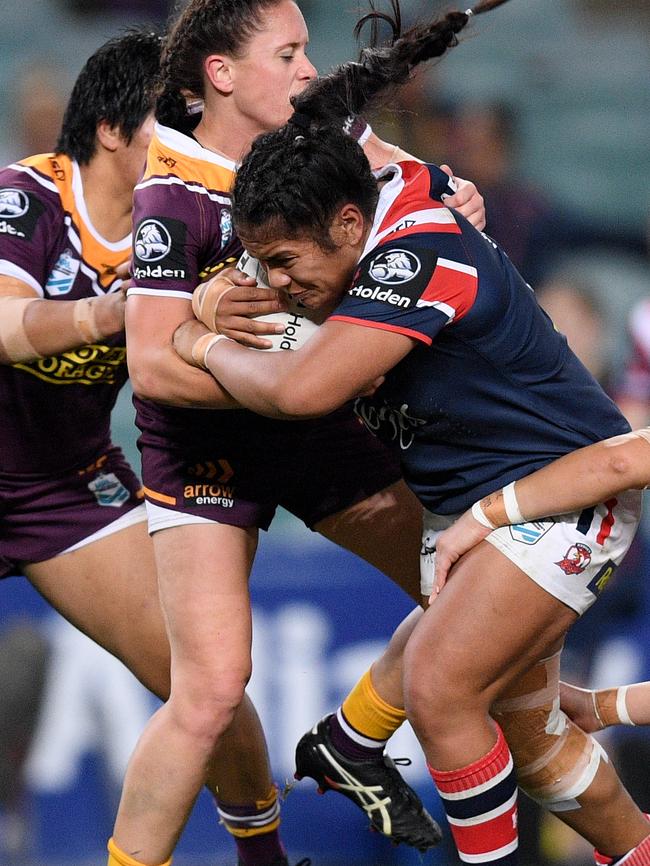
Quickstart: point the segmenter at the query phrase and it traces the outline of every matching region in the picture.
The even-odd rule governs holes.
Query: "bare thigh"
[[[418,720],[418,735],[435,756],[436,750],[435,736],[448,732],[455,737],[455,729],[472,737],[466,722],[470,715],[480,727],[494,700],[524,671],[537,661],[553,652],[577,617],[576,613],[540,587],[490,544],[483,543],[462,558],[443,590],[419,621],[406,648],[405,679],[407,701]]]
[[[169,645],[159,600],[156,571],[151,540],[148,535],[145,521],[130,526],[79,549],[43,562],[26,565],[24,569],[29,580],[45,599],[65,618],[96,642],[121,660],[140,680],[145,686],[162,698],[166,698],[169,691]]]
[[[417,603],[421,603],[419,556],[422,532],[422,505],[402,480],[354,505],[320,521],[315,527],[318,532],[342,547],[357,555],[384,573],[409,594]]]
[[[208,677],[206,686],[215,688],[214,677],[219,677],[222,684],[246,681],[250,675],[251,617],[248,581],[257,544],[257,530],[221,524],[178,526],[154,534],[154,543],[161,602],[171,646],[172,660],[172,699],[177,685],[186,685],[194,695],[187,694],[190,700],[200,698],[193,692]]]

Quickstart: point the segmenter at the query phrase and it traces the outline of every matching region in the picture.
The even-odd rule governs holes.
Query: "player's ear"
[[[365,235],[366,220],[359,208],[354,203],[347,203],[342,206],[334,218],[330,231],[332,239],[337,246],[349,245],[350,246],[357,246],[363,239]]]
[[[103,120],[97,125],[96,136],[98,142],[102,147],[111,152],[115,152],[122,141],[122,136],[120,127],[111,125],[107,120]]]
[[[228,57],[224,55],[209,55],[204,62],[204,69],[206,77],[209,82],[215,89],[221,93],[227,94],[232,92],[234,83],[233,67]]]

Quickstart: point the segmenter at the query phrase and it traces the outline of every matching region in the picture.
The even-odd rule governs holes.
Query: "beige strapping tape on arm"
[[[192,297],[192,307],[195,317],[214,332],[219,333],[216,323],[216,318],[219,306],[224,296],[237,287],[235,283],[219,275],[196,288]],[[222,288],[225,282],[226,287]]]
[[[39,359],[43,357],[33,346],[26,333],[24,323],[25,311],[27,306],[42,299],[35,297],[29,297],[1,296],[0,301],[0,341],[2,350],[9,363],[15,363]]]
[[[92,298],[83,298],[76,301],[73,308],[73,322],[75,329],[81,338],[86,343],[91,343],[100,339],[103,335],[96,322],[96,309]]]

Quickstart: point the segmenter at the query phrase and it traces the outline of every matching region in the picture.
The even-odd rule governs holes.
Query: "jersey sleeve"
[[[150,294],[185,298],[191,295],[199,281],[199,264],[203,237],[206,233],[204,212],[196,194],[180,178],[169,177],[150,179],[138,185],[134,191],[133,238],[133,279],[129,294]],[[213,242],[219,243],[218,236]]]
[[[474,304],[478,287],[477,269],[468,262],[460,235],[447,235],[428,232],[387,240],[365,256],[360,262],[351,287],[330,319],[383,329],[403,334],[428,345],[445,326],[464,317]]]
[[[14,169],[8,168],[0,172],[0,275],[11,277],[27,284],[40,296],[44,295],[44,287],[50,270],[52,250],[59,237],[63,215],[57,188],[53,183],[32,169]]]

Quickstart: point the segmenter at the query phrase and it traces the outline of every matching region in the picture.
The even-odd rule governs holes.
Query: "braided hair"
[[[506,0],[481,0],[465,12],[452,11],[442,18],[429,23],[417,24],[403,34],[399,0],[390,0],[392,14],[378,11],[371,0],[371,11],[360,19],[355,28],[355,34],[358,38],[366,24],[372,24],[371,44],[360,52],[359,60],[341,65],[330,74],[314,81],[303,92],[292,99],[295,111],[310,117],[319,122],[337,122],[349,115],[363,112],[392,87],[405,83],[419,64],[443,56],[447,50],[459,44],[458,35],[467,25],[472,17],[482,14],[503,4]],[[378,22],[386,22],[391,29],[392,35],[387,45],[378,45]]]
[[[252,36],[261,29],[263,12],[267,9],[279,4],[283,0],[191,0],[180,12],[172,25],[166,38],[161,63],[161,81],[156,109],[156,117],[162,123],[182,131],[192,130],[199,118],[188,115],[188,101],[202,99],[204,95],[204,78],[203,65],[205,58],[214,53],[225,53],[235,58],[243,55]]]
[[[300,94],[292,98],[295,114],[281,130],[259,136],[238,171],[233,192],[233,217],[241,235],[266,229],[274,235],[277,230],[292,237],[307,236],[324,249],[332,249],[329,228],[338,209],[347,201],[356,204],[367,219],[372,220],[378,197],[376,182],[361,148],[342,131],[351,117],[360,113],[391,86],[404,83],[418,64],[442,55],[458,43],[458,35],[472,17],[501,5],[507,0],[482,0],[465,12],[452,12],[432,23],[418,24],[402,35],[399,0],[391,0],[392,16],[374,8],[357,23],[357,35],[367,23],[373,24],[373,43],[376,39],[379,21],[388,22],[393,32],[388,45],[363,48],[359,61],[344,64],[328,75],[314,81]]]

